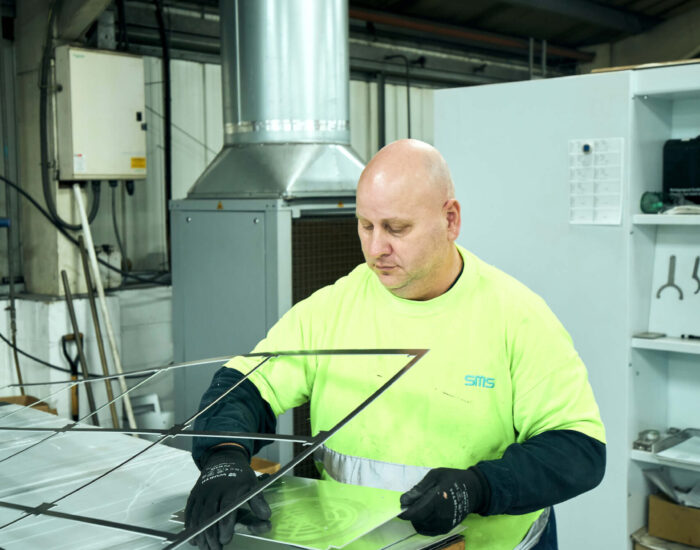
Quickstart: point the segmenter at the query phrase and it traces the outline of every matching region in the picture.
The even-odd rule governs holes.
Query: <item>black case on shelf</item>
[[[663,191],[667,193],[682,197],[692,202],[700,203],[700,136],[692,139],[672,139],[665,142],[663,149]]]

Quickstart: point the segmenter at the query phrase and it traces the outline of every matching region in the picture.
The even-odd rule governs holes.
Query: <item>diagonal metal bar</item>
[[[279,434],[244,432],[214,431],[197,431],[183,430],[173,434],[172,429],[166,430],[136,428],[138,429],[90,428],[77,427],[75,423],[70,423],[63,427],[0,427],[0,431],[37,432],[45,432],[64,433],[68,430],[72,433],[87,433],[91,432],[102,433],[113,433],[147,435],[171,435],[175,437],[204,437],[238,439],[245,439],[289,442],[293,443],[310,444],[314,442],[312,437]]]
[[[32,404],[26,405],[7,414],[0,417],[0,421],[1,421],[17,413],[17,412],[26,408],[32,408],[38,405],[43,404],[48,404],[48,400],[58,395],[63,392],[72,388],[80,383],[79,381],[74,381],[68,380],[59,382],[59,384],[68,384],[68,386],[60,389],[50,394],[46,397]]]
[[[111,405],[134,390],[147,383],[155,379],[162,371],[156,371],[147,378],[139,382],[130,388],[127,388],[126,390],[109,400],[94,411],[83,417],[78,421],[81,422],[86,418],[93,415],[98,413],[102,410]]]
[[[73,427],[79,425],[76,423],[72,423],[56,430],[50,430],[55,432],[40,440],[0,460],[0,464],[41,444],[58,434],[73,429]],[[84,421],[82,420],[97,413],[101,410],[120,399],[124,395],[153,379],[159,373],[157,372],[146,379],[140,382],[131,388],[115,397],[110,401],[99,407],[93,412],[79,419],[78,422]],[[27,407],[23,407],[12,412],[17,412]],[[30,431],[41,431],[37,428]],[[10,427],[2,427],[1,429],[7,429]],[[102,431],[99,429],[95,429],[95,431]],[[66,388],[60,391],[63,391],[70,388]],[[2,419],[11,415],[7,415]]]
[[[68,497],[102,479],[123,466],[127,464],[153,447],[172,436],[173,435],[164,435],[137,453],[133,455],[119,464],[86,483],[53,501],[52,504],[55,504]],[[263,361],[259,362],[247,375],[235,384],[214,401],[207,407],[198,413],[192,416],[183,424],[183,428],[188,425],[200,414],[217,403],[247,379],[247,377],[258,369],[269,360],[270,357],[266,357]]]
[[[291,470],[302,461],[313,454],[317,449],[358,414],[373,402],[423,357],[428,350],[420,349],[418,350],[391,350],[391,351],[413,356],[411,360],[351,412],[328,431],[319,432],[314,438],[314,443],[297,455],[277,472],[258,484],[255,488],[240,497],[228,507],[214,516],[203,526],[198,529],[189,531],[183,531],[174,542],[167,546],[165,550],[175,549],[192,540],[261,492]],[[359,350],[341,350],[350,355],[362,355],[367,354]],[[320,350],[317,355],[333,355],[338,354],[327,350]],[[294,352],[277,354],[278,356],[289,355],[294,355]],[[375,350],[375,354],[380,354],[388,350]],[[299,352],[299,355],[310,355],[310,353]]]
[[[155,446],[172,436],[172,433],[167,435],[163,435],[155,441],[141,450],[112,468],[66,494],[48,504],[53,506],[79,491],[84,489],[125,465]],[[269,353],[247,374],[240,380],[215,400],[206,408],[189,418],[180,428],[181,429],[190,424],[200,414],[204,412],[217,403],[241,384],[254,372],[270,359]],[[4,459],[6,460],[40,444],[60,433],[56,432],[48,436],[35,444],[23,449]],[[44,513],[33,509],[32,514],[28,513],[4,525],[0,526],[0,530],[26,518],[30,515]],[[118,398],[128,393],[132,389],[129,389],[121,393]],[[65,427],[70,430],[77,424],[73,424]],[[149,379],[162,371],[158,369]],[[106,403],[102,408],[110,404]],[[65,428],[60,431],[66,431]]]
[[[259,357],[264,358],[240,380],[204,409],[193,415],[183,423],[161,433],[161,437],[137,453],[100,475],[50,503],[45,503],[37,507],[23,507],[0,501],[0,506],[11,507],[25,511],[25,515],[1,527],[1,529],[31,515],[47,515],[139,533],[172,541],[168,548],[175,548],[191,540],[269,486],[311,454],[376,399],[423,357],[428,350],[420,349],[352,349],[348,350],[309,350],[274,352],[264,352],[247,354],[242,357]],[[410,361],[370,396],[330,430],[318,433],[315,437],[302,440],[308,447],[277,472],[212,519],[208,524],[195,532],[183,531],[175,536],[171,533],[144,528],[132,525],[100,520],[95,518],[53,512],[49,509],[62,500],[89,486],[125,465],[168,438],[196,433],[185,430],[195,419],[234,390],[271,358],[287,356],[310,356],[312,355],[407,355],[412,357]],[[66,431],[82,431],[111,432],[116,430],[76,428],[77,424],[70,424],[57,430],[42,441]],[[179,364],[143,371],[153,373],[150,378],[138,384],[145,383],[157,374],[171,368],[178,368],[189,364]],[[251,437],[266,434],[257,434],[245,433],[235,437]],[[285,436],[285,440],[290,440],[303,439],[298,436]],[[115,400],[134,389],[137,385],[116,397]],[[207,436],[217,437],[216,432],[206,432]],[[107,403],[98,410],[110,405]]]
[[[130,525],[117,522],[55,511],[50,510],[48,506],[33,507],[2,501],[0,501],[0,506],[25,512],[25,515],[11,522],[0,527],[1,529],[15,523],[20,520],[31,515],[44,515],[58,518],[71,520],[113,528],[137,533],[156,538],[163,538],[167,540],[172,540],[176,538],[176,535],[163,531]]]
[[[122,375],[116,374],[105,376],[91,375],[88,380],[81,379],[75,382],[78,384],[91,383],[104,380],[109,380],[122,377],[129,378],[135,378],[147,375],[157,371],[166,371],[172,369],[182,368],[217,363],[222,363],[231,359],[231,356],[210,358],[155,367],[131,371]],[[68,381],[48,381],[46,382],[38,382],[22,384],[10,384],[4,387],[9,388],[35,386],[49,386],[59,384],[68,383]]]

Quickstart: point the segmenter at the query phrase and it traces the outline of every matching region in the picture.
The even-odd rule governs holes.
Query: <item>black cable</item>
[[[83,225],[69,223],[62,219],[58,213],[52,194],[52,182],[49,176],[48,125],[48,96],[50,64],[53,48],[52,39],[54,22],[63,0],[54,0],[49,8],[49,18],[40,71],[40,111],[39,115],[42,187],[45,201],[50,215],[57,224],[66,229],[80,230]],[[99,208],[99,184],[93,183],[93,199],[88,218],[88,223],[92,223],[96,216]]]
[[[79,242],[67,232],[65,228],[61,227],[39,203],[30,195],[16,184],[4,176],[0,175],[0,179],[19,193],[41,212],[47,220],[55,226],[62,235],[78,248]],[[157,279],[167,274],[167,272],[159,274],[152,278],[147,278],[126,272],[110,264],[104,260],[98,258],[98,262],[107,268],[120,274],[125,277],[129,277],[142,282],[169,286],[169,283],[158,282]]]
[[[0,340],[4,341],[10,348],[22,355],[32,360],[49,368],[69,374],[73,374],[70,370],[53,364],[38,358],[26,352],[15,345],[0,332]],[[145,373],[130,374],[126,373],[122,376],[127,379],[132,378],[142,378],[150,375]],[[89,374],[89,378],[102,378],[102,375]],[[78,372],[78,376],[82,377],[82,373]]]
[[[163,83],[164,141],[164,163],[165,197],[166,235],[166,242],[168,266],[172,266],[170,230],[170,211],[169,204],[172,197],[172,129],[171,100],[170,55],[170,49],[166,32],[163,10],[163,0],[153,0],[162,49],[162,79]]]
[[[22,355],[36,362],[55,370],[71,374],[70,370],[50,363],[36,357],[24,351],[15,345],[0,332],[0,339],[6,343],[10,348]]]
[[[119,41],[118,45],[121,50],[125,51],[129,51],[129,44],[126,21],[125,8],[125,0],[116,0],[116,4],[119,21]]]

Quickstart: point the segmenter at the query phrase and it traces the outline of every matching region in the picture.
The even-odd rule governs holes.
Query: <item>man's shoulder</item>
[[[474,263],[478,277],[478,286],[481,292],[487,294],[489,298],[497,300],[510,308],[538,308],[546,305],[542,297],[535,291],[512,275],[485,261],[466,250],[467,257]]]
[[[362,292],[370,281],[372,273],[366,264],[362,263],[355,267],[352,271],[336,280],[334,283],[327,285],[315,291],[307,298],[303,301],[312,304],[321,301],[325,302],[329,300],[339,300],[348,295],[355,295]]]

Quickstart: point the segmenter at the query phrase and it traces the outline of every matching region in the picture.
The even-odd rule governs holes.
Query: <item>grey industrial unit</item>
[[[300,5],[282,0],[221,1],[221,15],[224,147],[189,191],[187,199],[171,202],[174,343],[176,362],[249,352],[284,312],[315,289],[344,274],[362,260],[354,223],[354,194],[363,164],[350,147],[349,112],[348,0],[313,0]],[[217,366],[198,369],[180,369],[175,382],[176,417],[179,422],[194,412]],[[285,462],[292,457],[292,448],[268,448],[265,457]],[[279,419],[278,431],[290,434],[294,429],[291,414]]]
[[[328,201],[293,203],[280,199],[274,200],[253,199],[220,201],[188,199],[171,203],[172,240],[178,245],[173,248],[173,306],[175,361],[248,353],[275,322],[298,298],[293,291],[293,227],[306,221],[319,220],[323,223],[336,218],[340,227],[354,224],[354,202]],[[200,399],[218,366],[214,365],[179,371],[175,378],[176,406],[176,420],[181,421],[196,411]],[[324,256],[305,267],[313,269],[323,266],[326,282],[342,274],[360,254],[356,237],[351,241],[347,238],[330,242],[343,256],[331,258]],[[280,455],[275,448],[266,453],[268,458],[285,461],[291,459],[292,447],[281,447]],[[293,433],[291,414],[279,418],[278,428],[281,433]],[[319,234],[319,238],[329,239],[327,235]]]

